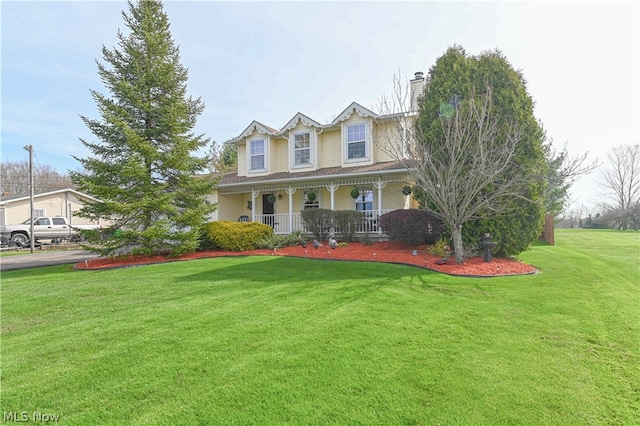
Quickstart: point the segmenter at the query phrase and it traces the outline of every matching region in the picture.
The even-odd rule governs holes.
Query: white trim
[[[291,169],[307,169],[313,167],[315,160],[315,132],[311,130],[301,129],[301,130],[290,135],[289,142],[290,140],[290,147]],[[296,164],[296,155],[295,140],[296,136],[305,135],[303,134],[307,134],[309,138],[309,145],[307,149],[309,150],[309,163],[304,163]]]
[[[58,190],[42,193],[34,194],[34,198],[37,198],[57,194],[68,192],[75,194],[78,197],[86,198],[92,201],[97,201],[95,202],[101,201],[87,194],[85,194],[70,188],[65,189]],[[31,197],[27,195],[20,197],[2,200],[0,200],[0,205],[5,205],[17,201],[22,201]]]
[[[268,144],[269,140],[268,137],[264,137],[260,138],[256,138],[247,140],[247,151],[246,155],[247,165],[247,174],[256,173],[264,173],[268,171]],[[252,148],[252,142],[263,141],[263,154],[255,154],[264,156],[264,168],[253,169],[252,158],[254,156],[251,152]]]
[[[286,138],[285,133],[289,130],[297,126],[299,122],[306,126],[314,128],[321,131],[325,129],[332,129],[336,128],[344,121],[350,118],[354,112],[359,116],[363,118],[370,118],[375,119],[389,117],[397,115],[381,116],[357,103],[353,101],[349,106],[344,109],[334,120],[327,124],[321,124],[302,113],[298,113],[291,119],[285,125],[281,130],[277,130],[254,120],[245,128],[239,136],[229,139],[224,143],[240,143],[255,132],[268,136],[275,137],[281,137]]]
[[[359,173],[356,175],[348,172],[344,173],[317,177],[295,177],[286,179],[266,180],[257,182],[255,181],[243,183],[219,184],[218,189],[222,191],[228,188],[233,191],[236,188],[244,188],[258,185],[263,186],[268,186],[277,190],[283,189],[285,184],[291,185],[292,183],[296,184],[296,188],[309,188],[313,185],[317,186],[330,184],[335,181],[340,185],[352,185],[369,184],[375,182],[381,175],[385,175],[385,181],[392,182],[406,181],[408,176],[406,171],[395,169],[389,170],[379,170]]]
[[[344,164],[351,163],[366,163],[371,162],[371,138],[370,120],[359,120],[357,121],[352,121],[342,124],[342,140],[343,162]],[[365,149],[364,157],[349,158],[349,151],[348,132],[350,127],[360,126],[364,125],[365,137],[364,141]]]
[[[365,205],[365,208],[368,201],[364,200],[365,201],[358,202],[359,199],[361,199],[361,194],[358,198],[354,199],[354,210],[359,211],[365,211],[367,212],[372,211],[376,211],[376,198],[377,198],[373,189],[369,188],[362,188],[364,189],[360,189],[360,194],[365,193],[365,192],[370,194],[371,196],[371,209],[369,210],[358,210],[357,208],[358,204]]]
[[[281,129],[280,133],[284,134],[287,131],[297,126],[299,122],[308,127],[320,128],[324,127],[320,123],[299,112]]]
[[[237,138],[231,139],[228,142],[232,143],[237,142],[249,136],[255,132],[257,132],[266,136],[272,136],[278,134],[278,130],[274,132],[261,123],[254,120],[250,124]]]
[[[346,109],[331,122],[332,126],[336,125],[350,118],[354,111],[361,117],[366,118],[378,118],[377,114],[355,102],[352,102]]]

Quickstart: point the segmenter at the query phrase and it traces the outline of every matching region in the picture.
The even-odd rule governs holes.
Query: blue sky
[[[173,38],[180,47],[182,63],[189,68],[188,89],[193,96],[200,97],[207,106],[195,130],[220,143],[238,135],[254,119],[279,129],[299,111],[322,123],[327,123],[353,101],[375,110],[381,96],[391,94],[394,75],[410,79],[416,71],[426,72],[451,44],[460,44],[473,55],[488,49],[500,49],[515,68],[523,72],[536,105],[535,114],[560,149],[565,142],[573,155],[589,151],[591,158],[605,159],[607,151],[615,145],[639,143],[640,9],[638,2],[306,2],[166,2],[164,8],[170,19]],[[95,62],[102,61],[101,47],[114,48],[118,29],[126,30],[120,13],[128,7],[125,1],[1,2],[1,161],[23,161],[29,157],[23,146],[33,144],[37,162],[64,171],[80,167],[72,157],[89,155],[78,139],[94,140],[78,116],[99,117],[89,91],[94,89],[104,93]],[[574,197],[578,203],[597,203],[597,172],[574,185]]]

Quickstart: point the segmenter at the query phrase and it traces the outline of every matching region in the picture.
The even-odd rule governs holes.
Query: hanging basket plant
[[[312,202],[316,200],[316,194],[313,192],[309,192],[307,195],[307,197],[308,201]]]
[[[360,196],[360,192],[357,188],[353,188],[350,194],[352,198],[356,199]]]
[[[268,202],[274,204],[276,200],[276,196],[273,194],[269,194],[267,198]]]
[[[402,190],[402,194],[406,196],[410,195],[412,192],[412,188],[410,186],[406,185],[407,186],[403,186]]]

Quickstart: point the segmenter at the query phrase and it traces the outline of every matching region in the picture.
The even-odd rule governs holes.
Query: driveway
[[[24,254],[0,257],[0,271],[5,271],[23,269],[46,266],[70,264],[78,263],[93,258],[99,257],[99,255],[85,250],[79,249],[80,250],[42,251],[36,251],[33,253],[27,252]]]

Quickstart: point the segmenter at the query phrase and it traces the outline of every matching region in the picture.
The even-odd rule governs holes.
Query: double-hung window
[[[369,190],[361,190],[359,197],[355,201],[356,211],[360,211],[367,212],[373,211],[373,191]]]
[[[265,141],[266,140],[262,139],[250,141],[250,160],[251,170],[265,170]]]
[[[318,191],[314,189],[315,190],[304,190],[303,193],[303,209],[315,208],[319,208],[320,205]],[[310,198],[309,194],[313,194]]]
[[[311,163],[311,156],[310,137],[310,133],[303,133],[299,134],[294,134],[294,165],[307,165]]]
[[[366,126],[363,122],[363,124],[359,124],[347,126],[347,159],[355,159],[366,158]]]

